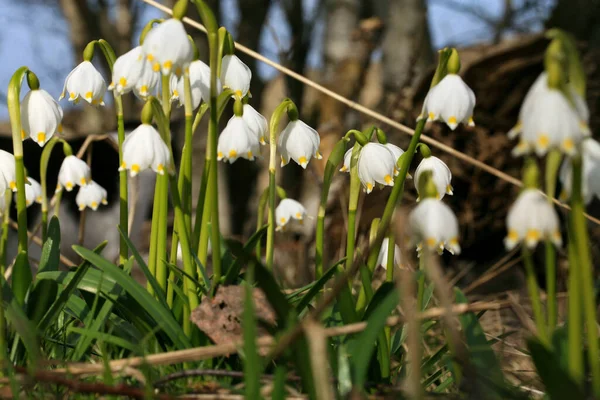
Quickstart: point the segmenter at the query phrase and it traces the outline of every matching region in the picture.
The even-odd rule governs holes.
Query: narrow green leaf
[[[133,244],[130,239],[123,231],[119,225],[118,229],[121,236],[127,244],[144,275],[152,287],[154,293],[158,300],[165,309],[169,309],[165,297],[166,293],[162,289],[155,278],[153,274],[151,273],[143,259]]]
[[[224,285],[230,285],[235,283],[238,278],[241,269],[243,265],[247,264],[249,260],[253,257],[252,253],[257,243],[261,240],[268,230],[267,225],[253,234],[243,247],[244,248],[240,248],[235,241],[227,240],[226,243],[228,247],[236,259],[228,270],[224,281]]]
[[[17,255],[15,263],[13,267],[12,282],[12,291],[16,300],[20,305],[24,305],[26,295],[32,283],[32,272],[27,258],[27,254],[23,251]]]
[[[48,280],[36,280],[28,299],[27,309],[30,320],[37,325],[55,299],[58,291],[58,285],[56,281]],[[59,219],[54,215],[50,221],[46,240],[43,245],[40,260],[38,272],[53,271],[58,270],[60,259],[60,243],[61,237]]]
[[[586,398],[580,387],[573,381],[567,369],[563,368],[558,357],[537,339],[532,338],[527,341],[531,356],[537,371],[542,382],[546,388],[547,394],[549,398],[554,400],[571,399],[582,399]]]
[[[362,388],[365,384],[370,363],[371,358],[375,349],[375,344],[378,337],[383,331],[387,318],[392,312],[398,304],[399,300],[399,295],[397,289],[388,293],[384,300],[380,303],[378,307],[372,311],[367,322],[367,328],[356,338],[355,347],[353,347],[353,352],[354,356],[352,361],[354,369],[354,385]]]
[[[59,295],[55,302],[51,305],[48,311],[40,321],[38,324],[38,330],[43,334],[49,326],[51,322],[55,321],[59,314],[63,309],[65,305],[87,272],[91,265],[88,261],[83,261],[74,273],[69,273],[72,274],[63,291]],[[108,242],[104,241],[93,250],[96,254],[100,254],[107,244]],[[40,278],[40,274],[39,272],[36,278],[38,282],[45,277]],[[61,283],[60,281],[50,278],[50,280],[57,283]]]
[[[106,274],[113,277],[118,284],[153,318],[157,325],[161,326],[162,328],[172,341],[177,349],[182,349],[189,348],[191,344],[181,328],[174,319],[169,309],[164,307],[140,285],[130,276],[104,258],[80,246],[73,246],[74,250],[83,258],[87,260],[102,270]]]
[[[310,303],[313,299],[330,279],[335,275],[338,271],[337,267],[341,265],[345,262],[345,258],[343,258],[340,260],[325,272],[321,278],[313,284],[309,291],[304,296],[300,301],[296,307],[297,314],[300,314]]]
[[[253,267],[249,266],[246,274],[244,311],[242,326],[243,328],[244,350],[244,371],[245,397],[248,399],[260,399],[260,377],[262,373],[262,365],[256,344],[257,332],[255,311],[253,295],[253,286],[254,274]]]
[[[99,340],[128,350],[137,354],[140,351],[139,346],[124,339],[123,338],[106,333],[101,332],[91,329],[87,329],[75,327],[69,327],[68,332],[72,332],[81,335],[81,337],[90,337],[90,341],[93,340]]]
[[[473,371],[484,371],[490,382],[494,383],[498,387],[503,387],[505,383],[503,374],[498,361],[493,350],[489,344],[484,332],[475,314],[471,312],[460,315],[459,318],[466,340],[470,355],[470,360]],[[458,304],[468,303],[467,299],[459,289],[455,289],[455,297]]]

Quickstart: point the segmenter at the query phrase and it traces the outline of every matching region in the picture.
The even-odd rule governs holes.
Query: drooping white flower
[[[584,100],[573,90],[570,91],[574,102],[574,107],[560,90],[548,87],[546,73],[541,73],[528,92],[522,105],[519,116],[519,120],[516,125],[508,134],[509,138],[514,138],[520,135],[520,140],[512,153],[516,156],[529,153],[533,150],[539,156],[543,156],[550,148],[557,148],[569,155],[575,154],[577,146],[590,132],[587,122],[589,118],[589,112]]]
[[[289,122],[285,129],[280,134],[278,144],[281,156],[281,166],[287,165],[292,158],[301,168],[306,168],[311,158],[322,159],[320,152],[319,154],[320,137],[317,131],[299,119]]]
[[[508,234],[504,241],[506,247],[509,251],[522,241],[530,248],[534,248],[541,240],[549,239],[557,246],[561,246],[562,242],[560,231],[558,216],[554,208],[550,205],[545,197],[536,189],[525,189],[520,194],[509,210],[506,221]]]
[[[113,68],[112,81],[108,88],[110,90],[114,90],[115,94],[122,95],[133,90],[139,98],[145,99],[156,90],[160,79],[160,68],[156,65],[156,71],[153,70],[153,66],[149,63],[143,53],[141,46],[138,46],[117,58]]]
[[[427,121],[435,121],[440,120],[445,122],[453,131],[461,122],[474,127],[473,112],[476,102],[474,93],[459,75],[449,73],[436,85],[429,91],[425,99],[422,112],[418,119],[427,117]]]
[[[351,148],[346,151],[344,155],[343,164],[339,171],[342,172],[350,172],[351,164],[352,152],[353,148]]]
[[[436,250],[441,253],[444,249],[448,250],[451,254],[460,254],[461,249],[458,240],[458,221],[452,210],[445,204],[441,201],[433,198],[425,198],[418,203],[417,207],[410,213],[409,222],[413,239],[413,243],[417,244],[417,249],[421,251],[424,247],[430,250]]]
[[[250,68],[235,55],[225,55],[222,60],[221,69],[221,81],[224,87],[232,90],[236,97],[242,98],[246,96],[249,91],[252,74]]]
[[[276,230],[283,230],[286,226],[290,220],[294,220],[302,222],[307,214],[305,207],[302,204],[295,200],[286,198],[281,200],[275,211],[275,217],[277,226]]]
[[[254,132],[246,122],[243,117],[233,116],[228,122],[225,128],[219,136],[217,150],[217,159],[227,161],[231,163],[235,162],[238,158],[244,158],[252,161],[259,154],[260,148],[259,140]]]
[[[28,136],[35,142],[42,146],[56,133],[62,132],[62,127],[61,123],[63,115],[63,111],[59,104],[51,97],[49,93],[42,89],[38,89],[29,91],[22,100],[21,107],[22,138],[24,139]]]
[[[377,261],[377,265],[379,265],[386,269],[387,269],[388,249],[389,242],[389,238],[384,238],[380,249]],[[400,248],[394,243],[394,265],[399,266],[401,265],[401,257]]]
[[[171,97],[170,101],[173,102],[179,100],[183,100],[183,92],[180,93],[179,90],[178,86],[180,79],[177,75],[173,74],[170,76],[169,83],[169,87],[171,95]]]
[[[58,184],[56,190],[58,193],[63,187],[70,192],[77,185],[82,187],[87,185],[91,180],[91,171],[88,165],[83,161],[75,156],[71,155],[64,159],[58,174]]]
[[[391,143],[386,143],[385,146],[389,150],[391,151],[396,161],[397,162],[401,155],[404,154],[404,150],[403,150],[399,147]]]
[[[147,58],[152,64],[154,69],[160,68],[163,75],[170,75],[172,71],[177,75],[181,75],[183,69],[189,65],[193,58],[193,49],[182,22],[177,19],[171,18],[153,27],[147,35],[142,46],[143,51]]]
[[[256,135],[260,143],[261,144],[265,145],[268,138],[268,124],[266,118],[256,110],[252,106],[248,104],[243,104],[243,117],[246,122],[250,128]]]
[[[13,192],[17,192],[16,177],[15,159],[13,154],[3,150],[0,150],[0,197],[6,190],[10,188]]]
[[[167,145],[161,137],[158,131],[151,124],[141,124],[128,135],[123,144],[123,161],[118,171],[129,170],[131,177],[135,177],[140,172],[150,168],[157,173],[163,175],[169,166],[170,160],[170,151]]]
[[[516,125],[508,132],[508,136],[511,140],[521,134],[523,126],[523,120],[527,118],[535,107],[538,99],[543,97],[553,90],[548,87],[547,80],[548,77],[546,72],[542,72],[538,77],[527,93],[522,104],[519,114],[519,119]],[[585,101],[574,89],[573,87],[569,86],[570,95],[574,102],[575,110],[579,117],[581,130],[587,135],[589,131],[589,110]]]
[[[367,143],[360,151],[358,162],[358,176],[367,194],[374,189],[376,183],[386,186],[394,186],[394,181],[393,177],[398,173],[395,167],[396,162],[394,155],[386,146],[378,143]]]
[[[88,207],[95,211],[96,211],[100,204],[107,205],[107,191],[101,186],[94,181],[90,181],[86,186],[80,188],[78,193],[76,197],[76,203],[81,211]]]
[[[103,99],[107,89],[104,79],[90,61],[83,61],[68,74],[61,94],[59,100],[63,99],[67,95],[70,102],[78,103],[82,99],[93,105],[104,105]]]
[[[210,71],[210,67],[200,60],[196,60],[191,63],[189,67],[190,86],[192,98],[192,106],[194,110],[200,105],[201,101],[209,102],[210,98],[210,82],[211,76]],[[185,92],[184,87],[184,79],[182,77],[178,79],[176,88],[177,96],[180,106],[184,106],[184,96]],[[220,94],[222,89],[220,80],[217,77],[217,94]]]
[[[593,200],[594,196],[600,199],[600,181],[599,177],[600,169],[600,143],[590,138],[588,138],[583,141],[581,146],[582,150],[582,185],[581,189],[583,198],[587,205]],[[565,200],[569,198],[571,194],[572,182],[572,168],[571,159],[567,158],[563,162],[559,173],[559,177],[562,185],[561,199]]]
[[[425,171],[431,171],[432,178],[437,190],[437,198],[442,199],[445,194],[453,195],[453,189],[451,185],[451,181],[452,175],[450,170],[446,164],[440,159],[434,156],[423,158],[423,159],[418,166],[415,173],[415,185],[419,194],[420,181]]]
[[[25,190],[26,206],[28,207],[35,203],[41,204],[42,200],[42,190],[41,186],[37,181],[30,177],[28,177],[29,184],[25,183]]]

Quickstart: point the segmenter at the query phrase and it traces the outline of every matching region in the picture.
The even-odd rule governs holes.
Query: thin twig
[[[262,62],[316,90],[344,104],[350,108],[392,127],[411,136],[414,135],[414,130],[382,114],[372,110],[335,92],[280,64],[241,44],[236,42],[236,49]],[[421,135],[420,140],[444,152],[515,186],[522,187],[523,183],[518,179],[502,171],[457,150],[443,143],[425,135]],[[168,14],[172,14],[172,10],[154,0],[141,0],[146,3]],[[189,25],[205,33],[206,29],[203,25],[189,18],[186,17],[182,20]],[[553,202],[560,207],[570,211],[569,206],[555,198],[551,198]],[[584,217],[600,226],[600,219],[594,217],[586,213]],[[539,192],[546,196],[545,192],[541,191]]]

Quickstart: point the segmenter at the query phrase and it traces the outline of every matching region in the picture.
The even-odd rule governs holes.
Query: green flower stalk
[[[595,280],[590,255],[589,239],[587,229],[587,225],[585,217],[585,208],[582,193],[582,160],[580,155],[572,159],[573,174],[572,183],[571,204],[573,237],[577,256],[579,262],[578,265],[570,265],[571,269],[576,268],[580,268],[579,272],[581,294],[583,298],[583,307],[584,319],[586,326],[586,331],[588,338],[588,360],[592,378],[592,389],[595,397],[600,397],[600,352],[598,340],[598,331],[596,313],[596,307],[594,285]],[[570,290],[570,297],[578,294]]]
[[[61,140],[53,136],[46,144],[41,156],[40,163],[40,180],[42,201],[41,205],[42,219],[42,223],[41,227],[42,231],[42,240],[44,243],[47,237],[48,223],[48,209],[49,205],[47,193],[47,168],[50,156],[54,146]],[[65,156],[69,154],[65,154]]]
[[[209,67],[211,71],[210,88],[210,100],[209,104],[210,114],[207,145],[206,162],[209,166],[205,201],[203,211],[199,242],[198,256],[201,263],[206,266],[208,247],[209,221],[211,226],[210,230],[212,249],[213,289],[219,284],[222,274],[221,266],[219,210],[218,203],[218,168],[217,164],[218,108],[217,77],[220,62],[218,34],[218,27],[214,15],[208,6],[201,0],[193,0],[207,31],[210,55]]]
[[[322,186],[320,203],[318,211],[316,230],[316,243],[315,266],[315,277],[317,280],[323,275],[325,259],[324,248],[325,226],[325,217],[330,187],[335,173],[339,165],[343,160],[346,149],[346,145],[349,139],[345,137],[336,143],[328,159],[326,164]]]
[[[547,303],[547,316],[549,333],[551,334],[555,328],[557,323],[556,272],[556,254],[554,244],[549,240],[545,240],[545,247],[546,281]],[[561,152],[556,149],[549,152],[546,160],[545,181],[545,187],[548,201],[553,207],[553,201],[556,191],[556,180],[562,157]]]
[[[272,115],[269,126],[270,138],[269,176],[269,203],[268,223],[266,255],[266,264],[268,269],[272,270],[273,266],[274,247],[275,221],[276,178],[276,172],[277,132],[281,118],[285,112],[288,114],[288,118],[293,121],[298,119],[298,111],[293,101],[289,99],[285,99],[275,110]]]
[[[1,210],[2,222],[2,234],[0,238],[0,274],[4,275],[6,270],[7,262],[7,247],[8,237],[10,218],[10,206],[12,198],[12,191],[7,188],[4,194],[3,209]],[[3,316],[0,316],[0,322],[4,322]],[[0,351],[5,348],[0,345]],[[4,309],[1,306],[0,309]]]
[[[12,132],[13,152],[15,159],[17,198],[18,247],[18,252],[25,254],[24,260],[28,260],[22,264],[24,268],[29,268],[28,257],[27,214],[26,209],[25,186],[25,173],[23,159],[23,151],[21,131],[22,132],[20,102],[20,92],[23,79],[27,76],[27,81],[30,89],[39,89],[39,81],[36,75],[26,67],[20,67],[13,75],[9,84],[7,96],[7,101]]]
[[[354,261],[355,244],[356,236],[356,216],[359,198],[361,190],[361,183],[358,174],[358,161],[361,148],[368,143],[370,139],[365,133],[355,130],[350,130],[346,136],[350,134],[354,135],[356,141],[352,150],[350,165],[350,184],[348,210],[348,223],[346,247],[346,270],[350,269]],[[368,135],[371,136],[376,131],[376,127],[372,127]]]

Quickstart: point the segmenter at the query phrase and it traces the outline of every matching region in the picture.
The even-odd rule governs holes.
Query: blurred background
[[[592,114],[591,129],[597,131],[600,84],[600,0],[208,0],[222,25],[226,26],[237,41],[344,96],[412,127],[418,114],[436,64],[436,50],[446,46],[457,46],[461,52],[463,77],[476,93],[475,128],[459,127],[454,133],[438,123],[427,127],[425,134],[517,178],[520,174],[521,160],[509,156],[513,144],[505,134],[515,124],[524,95],[543,67],[543,53],[547,43],[542,30],[557,26],[573,34],[578,40],[588,79],[588,103]],[[159,11],[139,0],[0,0],[0,135],[5,138],[1,147],[10,149],[6,88],[11,75],[21,65],[28,65],[39,77],[43,88],[58,98],[67,73],[81,60],[83,49],[90,40],[103,38],[110,42],[119,56],[137,44],[139,33],[148,20],[164,16]],[[470,285],[491,267],[507,271],[472,289],[501,290],[521,282],[520,274],[509,271],[515,260],[505,253],[502,243],[506,211],[519,189],[440,151],[432,150],[452,168],[454,195],[444,199],[460,217],[463,255],[445,259],[448,270],[464,285]],[[301,118],[319,130],[325,159],[334,143],[350,128],[363,128],[373,123],[369,118],[241,53],[237,54],[253,69],[252,105],[269,118],[272,110],[285,97],[293,98],[302,113]],[[267,185],[265,159],[254,163],[239,159],[234,165],[223,165],[219,190],[224,235],[242,238],[249,237],[256,225],[256,199]],[[109,145],[99,142],[93,146],[93,179],[108,189],[111,205],[88,217],[85,242],[90,247],[107,238],[116,250],[117,196],[117,156]],[[311,280],[313,221],[278,237],[276,262],[280,267],[280,278],[293,287]],[[74,107],[63,100],[65,136],[78,148],[86,136],[114,131],[116,124],[110,98],[106,108]],[[306,172],[292,163],[278,175],[289,196],[302,201],[316,217],[323,163],[313,161]],[[329,260],[336,260],[345,240],[345,216],[348,176],[339,176],[332,188],[327,219]],[[132,236],[143,251],[146,245],[154,176],[145,174],[134,184],[138,200]],[[381,214],[389,188],[362,198],[359,239],[363,241],[372,219]],[[74,194],[66,197],[61,223],[67,239],[63,240],[66,254],[77,236],[79,217],[73,202]],[[195,136],[195,187],[197,188],[206,143],[203,125]],[[32,177],[39,178],[39,149],[35,143],[26,143],[26,164]],[[139,105],[128,95],[124,112],[131,130],[137,125]],[[390,141],[405,149],[410,136],[382,125]],[[173,119],[175,148],[180,147],[182,111],[175,108]],[[204,34],[189,27],[204,60],[207,54]],[[52,159],[51,189],[63,154],[55,154]],[[408,184],[404,203],[410,208],[416,197],[412,183]],[[108,70],[98,55],[94,60],[110,82]],[[190,6],[188,17],[198,20],[195,8]],[[589,212],[599,216],[597,199]]]

